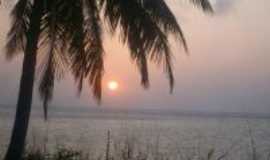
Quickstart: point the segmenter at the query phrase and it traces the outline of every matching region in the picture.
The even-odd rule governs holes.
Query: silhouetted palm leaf
[[[214,11],[211,4],[210,4],[209,0],[189,0],[200,7],[205,11],[212,13],[214,12]]]
[[[11,59],[17,53],[24,51],[26,42],[26,37],[27,31],[29,27],[29,21],[31,10],[31,5],[29,1],[27,0],[20,0],[16,5],[12,11],[11,14],[13,18],[11,28],[8,34],[8,40],[6,46],[6,55],[8,59]]]
[[[187,50],[187,45],[180,27],[177,22],[175,18],[163,0],[132,0],[128,1],[122,0],[108,0],[105,2],[104,0],[100,2],[104,6],[104,10],[105,19],[107,20],[112,32],[115,32],[118,26],[120,29],[123,43],[127,43],[130,49],[131,53],[131,58],[135,61],[138,66],[141,73],[141,82],[146,88],[149,83],[148,81],[147,58],[154,62],[163,64],[168,74],[170,85],[172,90],[174,82],[172,70],[171,57],[171,53],[169,45],[168,38],[167,34],[171,33],[173,36],[179,37],[185,49]]]
[[[90,86],[92,86],[94,95],[99,101],[101,99],[102,85],[101,81],[102,81],[103,72],[104,68],[104,64],[103,60],[104,52],[102,41],[102,35],[101,24],[99,14],[99,9],[95,0],[85,0],[86,13],[85,22],[85,38],[84,45],[86,53],[87,58],[86,60],[88,64],[86,67],[86,71],[89,81]]]

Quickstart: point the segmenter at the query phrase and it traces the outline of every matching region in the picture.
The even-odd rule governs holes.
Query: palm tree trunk
[[[21,160],[24,149],[25,143],[28,127],[31,110],[32,101],[32,97],[34,82],[37,53],[39,34],[40,36],[40,24],[42,14],[43,0],[35,0],[34,2],[33,9],[30,22],[30,26],[29,30],[27,34],[27,42],[26,49],[24,55],[22,73],[20,84],[19,95],[17,104],[16,115],[13,128],[10,143],[4,160]]]

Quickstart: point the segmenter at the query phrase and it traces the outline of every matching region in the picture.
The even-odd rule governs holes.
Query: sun
[[[118,89],[119,85],[117,81],[112,80],[110,81],[109,81],[107,85],[108,89],[112,91],[116,91]]]

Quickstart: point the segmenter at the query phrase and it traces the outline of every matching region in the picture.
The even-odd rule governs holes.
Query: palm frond
[[[214,11],[212,6],[210,2],[208,1],[210,0],[190,0],[191,2],[200,7],[205,11],[211,13],[215,12]]]
[[[164,33],[169,34],[171,34],[177,38],[179,38],[181,43],[183,46],[186,52],[188,51],[187,43],[186,42],[183,32],[174,15],[171,11],[170,9],[164,1],[165,0],[142,0],[142,6],[153,20],[155,22],[158,24]]]
[[[70,13],[69,18],[72,23],[70,23],[67,29],[69,35],[70,43],[68,52],[70,53],[71,63],[71,68],[76,82],[78,86],[79,93],[80,93],[83,87],[83,83],[84,79],[86,76],[85,72],[86,70],[86,64],[87,64],[85,51],[84,48],[84,41],[85,37],[84,30],[84,20],[83,16],[82,3],[79,1],[75,2],[77,1],[75,0],[73,4],[77,7],[69,6],[72,7],[72,11]],[[79,4],[75,4],[78,3],[80,3]]]
[[[24,51],[26,43],[26,36],[29,26],[29,22],[30,16],[32,9],[32,4],[27,0],[21,0],[19,1],[18,1],[11,13],[12,21],[11,29],[10,30],[7,37],[8,37],[8,39],[6,45],[6,57],[9,59],[13,58],[17,53]]]
[[[107,0],[105,4],[103,1],[104,11],[104,15],[112,31],[115,32],[118,26],[120,29],[123,43],[127,43],[131,53],[131,57],[137,64],[141,74],[141,81],[144,87],[149,85],[147,66],[147,63],[145,59],[149,59],[158,64],[162,63],[165,67],[167,72],[170,83],[171,90],[173,87],[173,77],[171,63],[171,53],[168,40],[167,34],[168,32],[175,33],[177,26],[177,22],[173,20],[173,24],[171,21],[160,20],[166,17],[158,13],[154,14],[154,8],[148,7],[148,11],[145,6],[148,6],[143,1],[135,0]],[[170,26],[174,26],[172,30]]]
[[[53,92],[55,76],[55,70],[53,54],[50,54],[48,60],[45,70],[41,79],[40,85],[39,88],[40,95],[43,101],[44,115],[45,120],[47,120],[48,106],[49,100],[50,102],[53,96]]]
[[[148,88],[150,84],[149,83],[148,67],[148,63],[146,55],[143,53],[139,54],[137,55],[139,56],[134,56],[135,62],[136,62],[138,67],[141,74],[141,84],[144,88]]]
[[[41,63],[39,64],[42,71],[41,80],[39,90],[42,101],[43,99],[44,115],[45,119],[47,119],[48,104],[52,99],[54,84],[55,79],[61,79],[66,67],[69,63],[66,51],[62,49],[66,44],[66,38],[63,38],[63,27],[60,19],[62,18],[58,8],[60,4],[61,0],[47,0],[45,4],[45,13],[42,20],[42,31],[40,37],[39,52],[43,51],[44,54]]]
[[[60,17],[65,17],[65,19],[60,20],[63,25],[63,34],[62,38],[68,43],[68,51],[71,62],[71,69],[78,87],[79,92],[82,90],[83,86],[84,79],[88,79],[89,83],[92,88],[92,92],[95,98],[100,102],[101,96],[101,84],[103,73],[103,56],[104,52],[102,42],[100,20],[99,15],[99,11],[95,0],[85,0],[81,1],[73,0],[68,3],[64,4],[63,9],[60,14],[63,15]]]
[[[84,44],[86,56],[88,63],[86,67],[87,68],[86,70],[89,81],[90,86],[92,86],[93,93],[94,95],[97,99],[99,101],[101,100],[102,92],[102,80],[104,69],[104,61],[103,63],[104,51],[102,41],[102,32],[100,19],[99,14],[99,9],[96,1],[94,0],[85,0],[86,11],[85,24],[85,39]]]
[[[43,19],[44,26],[42,28],[42,34],[41,34],[43,38],[45,43],[43,44],[49,44],[47,56],[47,61],[43,62],[45,65],[44,70],[39,88],[40,95],[43,101],[44,115],[45,120],[47,120],[48,104],[51,100],[53,96],[53,92],[55,77],[55,68],[56,70],[55,62],[56,64],[55,58],[54,58],[57,53],[57,24],[56,2],[52,2],[52,3],[53,4],[47,3],[46,6],[47,7],[52,4],[51,10],[49,8],[45,8],[45,11],[47,11],[47,14]]]

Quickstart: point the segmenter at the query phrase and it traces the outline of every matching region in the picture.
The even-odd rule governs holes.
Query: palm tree
[[[20,160],[23,152],[27,132],[31,109],[32,97],[35,75],[37,71],[41,72],[39,88],[40,95],[44,103],[44,114],[46,120],[47,114],[48,103],[52,98],[55,79],[60,78],[66,67],[70,69],[74,77],[79,90],[82,90],[84,81],[87,80],[92,89],[93,95],[99,103],[102,96],[102,86],[101,84],[104,71],[103,61],[104,51],[102,43],[102,30],[101,15],[110,28],[110,32],[114,33],[119,29],[121,33],[120,35],[123,43],[127,44],[130,50],[132,60],[134,60],[139,69],[141,76],[141,84],[147,88],[149,84],[147,64],[149,59],[152,62],[163,65],[167,73],[171,90],[172,91],[174,83],[171,58],[171,53],[168,40],[168,35],[172,35],[176,37],[187,51],[187,46],[182,31],[173,14],[163,0],[18,0],[11,14],[13,21],[8,37],[8,41],[6,46],[7,52],[7,58],[10,59],[20,53],[24,53],[22,72],[20,87],[15,120],[9,147],[4,160]],[[190,0],[207,11],[213,11],[207,0]]]

